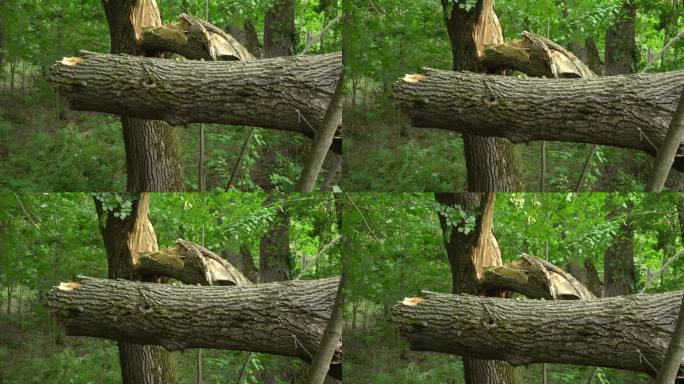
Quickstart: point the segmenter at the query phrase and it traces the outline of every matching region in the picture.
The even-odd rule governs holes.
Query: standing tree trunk
[[[475,228],[471,228],[471,232],[459,231],[458,227],[449,225],[449,218],[446,211],[439,215],[440,224],[445,238],[445,244],[452,273],[452,292],[486,296],[501,296],[501,292],[497,291],[486,292],[480,289],[477,281],[483,276],[485,267],[502,266],[501,253],[496,240],[492,232],[495,195],[491,193],[486,194],[464,193],[437,193],[435,197],[438,202],[446,207],[459,208],[471,216],[479,207],[482,211],[477,214]],[[523,383],[520,371],[506,362],[493,360],[484,360],[463,356],[466,382],[470,384],[510,384]],[[466,222],[459,222],[457,226],[464,226]]]
[[[264,27],[264,37],[263,58],[268,58],[286,56],[290,56],[294,54],[295,38],[296,33],[295,26],[295,0],[277,0],[267,12],[265,16]]]
[[[115,216],[114,212],[105,210],[101,201],[97,196],[94,200],[100,222],[106,223],[101,229],[108,260],[108,278],[115,279],[137,280],[141,279],[135,272],[132,262],[134,253],[158,251],[157,239],[148,217],[149,201],[149,195],[144,194],[137,199],[133,201],[130,213],[122,219]],[[176,383],[175,358],[170,352],[161,346],[136,344],[119,341],[118,346],[122,377],[122,383],[127,384],[172,384]],[[158,282],[159,277],[149,276],[145,280]]]
[[[636,3],[632,0],[624,0],[622,9],[615,24],[610,27],[606,33],[605,40],[605,55],[604,74],[609,76],[616,75],[634,73],[636,68],[636,60],[637,56],[635,36]]]
[[[122,122],[125,148],[126,152],[126,166],[128,179],[127,190],[136,192],[149,191],[180,191],[184,189],[184,184],[180,153],[180,141],[178,129],[159,121],[134,119],[123,117]],[[111,42],[111,53],[121,53],[133,55],[141,54],[135,44],[144,27],[161,26],[161,20],[159,10],[155,0],[105,0],[103,3],[109,26]]]
[[[634,240],[634,230],[629,219],[625,219],[621,224],[613,242],[604,254],[604,282],[603,297],[607,297],[623,295],[627,295],[634,292],[635,279],[634,250],[633,244]],[[633,203],[628,202],[626,208],[616,201],[617,197],[608,195],[606,203],[611,210],[606,220],[614,220],[622,215],[628,214],[633,207]]]
[[[264,283],[289,280],[289,278],[292,266],[289,242],[289,213],[286,207],[282,207],[277,213],[267,233],[261,238],[260,243],[259,282]],[[273,200],[277,198],[272,196],[266,200],[266,204],[270,204]]]
[[[451,43],[454,70],[480,72],[479,58],[486,44],[503,43],[502,31],[497,17],[494,11],[494,0],[481,0],[471,9],[467,11],[454,2],[447,0],[442,0],[446,24]],[[499,138],[464,135],[464,143],[466,163],[468,175],[468,189],[473,192],[518,191],[523,189],[523,183],[521,167],[521,158],[513,144],[506,140]]]

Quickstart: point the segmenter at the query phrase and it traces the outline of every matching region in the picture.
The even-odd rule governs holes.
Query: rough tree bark
[[[93,198],[100,221],[105,223],[101,230],[108,261],[108,278],[113,279],[159,281],[160,276],[154,275],[139,276],[134,268],[133,261],[141,252],[154,252],[158,251],[157,239],[152,226],[148,218],[149,206],[149,195],[143,194],[137,199],[133,200],[130,214],[122,219],[117,217],[111,212],[105,211],[101,202],[97,197]],[[160,346],[119,342],[118,346],[123,384],[172,384],[176,382],[177,376],[175,369],[175,358],[170,352]]]
[[[262,58],[262,47],[256,29],[251,20],[247,20],[243,23],[243,27],[242,29],[234,25],[229,25],[227,29],[228,33],[232,36],[256,58]]]
[[[449,0],[442,0],[442,4],[446,26],[451,42],[453,65],[454,71],[469,71],[478,72],[482,70],[479,59],[486,44],[503,43],[503,37],[499,21],[494,11],[494,0],[481,0],[471,9],[467,11],[455,3]],[[468,179],[468,190],[472,192],[519,191],[523,189],[523,181],[520,154],[516,151],[515,146],[506,140],[493,137],[482,137],[469,134],[465,134],[463,138]]]
[[[335,300],[339,278],[237,286],[177,286],[81,277],[75,282],[63,283],[52,289],[48,295],[48,305],[70,335],[100,337],[130,343],[143,343],[157,345],[172,351],[193,348],[209,348],[251,351],[298,357],[309,362],[318,349]],[[341,356],[338,348],[334,360],[338,363]]]
[[[617,76],[582,79],[558,79],[518,78],[426,69],[422,74],[409,75],[397,82],[394,97],[401,108],[410,118],[414,127],[447,129],[472,134],[505,137],[514,142],[538,140],[581,142],[637,149],[653,154],[663,141],[676,107],[679,96],[684,88],[684,71],[678,71],[646,75]],[[674,167],[684,170],[684,161],[678,157]],[[681,145],[679,153],[684,153]]]
[[[440,223],[445,239],[445,245],[451,269],[453,293],[465,293],[473,295],[481,295],[498,296],[502,295],[501,289],[497,288],[490,290],[480,285],[480,280],[484,275],[487,268],[501,267],[503,263],[497,241],[492,232],[495,194],[461,193],[438,193],[434,195],[439,203],[448,207],[454,207],[458,206],[469,214],[473,214],[476,209],[482,210],[477,215],[475,227],[468,235],[458,230],[457,226],[448,225],[450,221],[447,214],[439,214]],[[476,384],[512,384],[522,382],[522,377],[519,370],[502,361],[490,360],[482,360],[475,356],[468,355],[463,357],[466,382]]]
[[[138,119],[123,115],[122,122],[126,154],[127,190],[136,192],[151,191],[180,191],[185,189],[181,163],[179,130],[159,121]],[[137,48],[136,41],[144,28],[160,26],[161,22],[159,10],[155,0],[104,0],[103,4],[108,22],[111,42],[111,53],[132,55],[144,53]]]
[[[637,59],[635,22],[637,6],[633,0],[623,0],[622,9],[615,24],[608,29],[605,36],[605,54],[604,75],[610,76],[624,74],[634,73],[636,69],[636,63]]]
[[[606,297],[630,294],[634,292],[635,276],[634,251],[634,230],[630,221],[627,219],[621,223],[613,241],[604,254],[604,277],[603,296]],[[614,200],[618,197],[611,195],[606,195],[606,204],[610,210],[607,220],[616,220],[616,218],[627,213],[633,209],[633,202],[628,202],[625,209],[619,202]]]
[[[650,295],[632,295],[603,299],[562,301],[516,300],[425,292],[419,297],[408,298],[394,307],[393,320],[402,334],[408,338],[412,350],[441,352],[490,359],[504,360],[516,365],[536,363],[556,363],[601,366],[644,372],[653,375],[663,361],[672,335],[683,291]]]
[[[295,39],[296,34],[295,25],[295,0],[276,0],[266,14],[264,22],[264,35],[263,58],[270,58],[294,55]]]
[[[253,282],[258,282],[258,270],[256,266],[252,255],[247,246],[241,245],[239,251],[235,251],[231,249],[226,249],[221,252],[223,259],[228,260],[230,264],[234,266],[249,280]]]
[[[684,297],[680,307],[678,318],[673,336],[669,345],[664,363],[657,375],[656,384],[669,384],[674,382],[679,379],[684,380],[684,371],[681,367],[684,359]]]
[[[287,207],[283,206],[277,213],[267,233],[262,236],[260,241],[259,274],[259,281],[262,283],[289,280],[292,267],[292,260],[290,252],[289,235],[289,229],[290,219]],[[265,202],[265,204],[271,204],[277,197],[272,194]]]
[[[106,112],[131,117],[160,119],[175,125],[200,122],[254,126],[299,132],[312,138],[323,121],[342,69],[341,53],[237,62],[180,61],[87,53],[82,57],[66,58],[54,65],[52,80],[62,95],[66,97],[73,109]]]

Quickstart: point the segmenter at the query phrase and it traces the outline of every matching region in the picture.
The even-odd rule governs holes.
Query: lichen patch
[[[403,79],[405,82],[412,83],[417,83],[421,81],[427,80],[427,76],[423,74],[406,74]]]
[[[402,302],[403,305],[410,306],[416,306],[422,303],[426,300],[424,297],[412,297],[410,298],[405,298]]]
[[[72,291],[75,289],[80,287],[81,285],[80,283],[74,282],[62,282],[57,288],[63,291]]]
[[[81,57],[65,57],[61,60],[61,64],[69,66],[74,66],[82,63],[86,60],[85,59]]]

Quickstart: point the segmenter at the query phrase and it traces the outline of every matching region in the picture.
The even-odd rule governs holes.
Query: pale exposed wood
[[[149,219],[149,201],[150,197],[149,193],[142,193],[136,208],[135,222],[132,227],[131,232],[128,238],[128,247],[130,251],[131,259],[131,265],[135,266],[141,253],[157,252],[159,248],[155,231]]]
[[[143,50],[150,51],[168,51],[182,55],[189,59],[218,60],[228,61],[239,60],[245,61],[255,59],[253,55],[234,38],[229,34],[205,20],[184,14],[181,14],[179,22],[145,29],[137,42],[138,46]]]
[[[514,69],[535,77],[562,78],[587,78],[596,77],[593,71],[571,52],[547,38],[528,32],[522,32],[523,39],[504,44],[488,45],[481,58],[483,65],[493,70],[502,69]]]
[[[523,254],[520,259],[503,266],[486,268],[483,277],[480,281],[480,285],[485,289],[500,289],[512,291],[525,295],[531,298],[541,298],[550,300],[561,299],[589,299],[597,297],[569,273],[547,261],[534,256]]]
[[[146,28],[161,26],[161,21],[159,8],[155,0],[137,0],[133,2],[130,13],[130,20],[133,27],[136,39],[139,39]]]
[[[204,247],[184,240],[178,239],[176,247],[139,255],[135,264],[137,271],[142,274],[151,274],[168,276],[188,284],[213,285],[246,285],[251,283],[239,270],[227,261]]]

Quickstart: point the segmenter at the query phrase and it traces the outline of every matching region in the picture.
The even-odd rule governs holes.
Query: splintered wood
[[[86,60],[85,59],[81,57],[65,57],[61,60],[61,64],[69,66],[74,66],[82,63]]]

